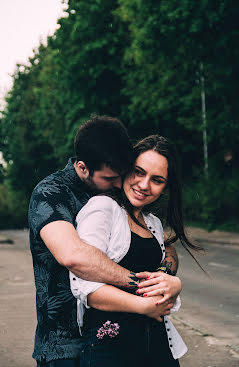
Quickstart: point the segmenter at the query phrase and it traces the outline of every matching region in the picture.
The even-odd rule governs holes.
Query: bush
[[[239,175],[234,172],[234,174],[226,175],[212,174],[208,179],[197,176],[194,181],[184,186],[184,196],[185,220],[191,224],[195,223],[204,227],[210,230],[217,228],[227,230],[239,230],[238,222],[239,216],[238,206],[239,198],[238,184],[239,180]]]
[[[28,223],[27,217],[28,207],[28,201],[21,192],[15,192],[11,191],[11,190],[7,184],[0,184],[0,229],[17,228],[22,228],[27,227]]]

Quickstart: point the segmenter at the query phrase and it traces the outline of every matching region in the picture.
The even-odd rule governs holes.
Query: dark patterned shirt
[[[33,357],[38,361],[49,361],[57,359],[75,358],[79,356],[80,335],[77,323],[76,306],[76,300],[71,292],[68,269],[59,264],[45,245],[40,236],[40,230],[47,224],[54,221],[63,220],[72,223],[75,227],[75,218],[77,214],[82,207],[88,200],[90,196],[86,191],[86,187],[77,175],[73,165],[74,160],[70,159],[67,165],[63,170],[52,174],[40,182],[34,190],[30,201],[29,214],[30,246],[32,254],[36,289],[37,324]]]

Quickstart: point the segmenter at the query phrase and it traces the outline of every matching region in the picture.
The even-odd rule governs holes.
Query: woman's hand
[[[162,316],[168,315],[170,314],[170,310],[173,306],[173,303],[170,301],[164,301],[163,303],[160,301],[158,296],[152,296],[154,297],[144,298],[139,297],[140,309],[139,313],[155,319],[160,322],[162,322],[163,321]],[[161,302],[160,304],[157,302]]]
[[[159,296],[163,297],[159,300],[158,300],[157,304],[161,304],[165,302],[170,300],[174,302],[182,289],[182,285],[181,281],[178,277],[169,275],[161,271],[156,272],[145,272],[137,273],[136,276],[142,280],[138,285],[138,290],[135,292],[139,295],[143,295],[144,297]]]

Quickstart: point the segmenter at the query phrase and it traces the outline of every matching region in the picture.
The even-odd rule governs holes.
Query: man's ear
[[[84,178],[84,179],[88,178],[89,174],[89,171],[85,163],[86,162],[80,161],[76,161],[74,165],[77,173],[79,177]]]

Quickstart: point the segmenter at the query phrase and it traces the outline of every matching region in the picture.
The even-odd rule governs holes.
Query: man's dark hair
[[[105,164],[113,170],[120,174],[124,174],[131,170],[134,163],[134,152],[126,128],[119,119],[106,116],[93,115],[90,120],[81,125],[76,134],[74,143],[76,159],[85,163],[92,176],[95,170],[100,170],[103,164]]]

